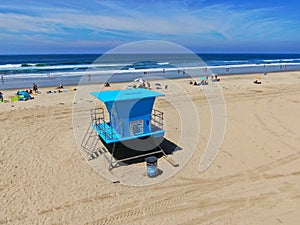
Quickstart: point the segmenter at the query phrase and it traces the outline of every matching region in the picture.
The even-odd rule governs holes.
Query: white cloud
[[[29,32],[46,33],[50,33],[54,31],[55,29],[51,25],[46,22],[44,18],[28,16],[29,15],[22,15],[10,13],[6,14],[7,13],[0,13],[0,29],[5,30],[11,32],[20,32],[25,31]]]
[[[79,33],[87,29],[97,31],[95,34],[106,33],[112,35],[117,39],[122,36],[134,36],[133,38],[146,38],[150,36],[158,38],[177,38],[187,40],[190,38],[200,37],[216,39],[230,42],[233,41],[250,41],[280,38],[282,34],[290,23],[289,21],[272,15],[272,9],[259,9],[247,10],[237,9],[229,5],[221,4],[199,8],[178,8],[190,4],[170,5],[168,9],[168,3],[161,3],[157,6],[157,10],[152,9],[146,12],[141,6],[124,8],[124,4],[116,3],[109,1],[98,2],[94,1],[100,9],[94,9],[91,14],[88,10],[66,8],[53,7],[51,8],[30,6],[27,10],[31,10],[36,13],[0,13],[0,31],[4,31],[18,33],[26,32],[40,34],[47,34],[50,36],[63,35],[72,37],[73,33],[68,33],[70,28]],[[285,32],[287,36],[289,32]]]

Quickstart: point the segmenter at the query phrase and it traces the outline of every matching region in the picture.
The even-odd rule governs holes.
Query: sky
[[[36,54],[59,53],[102,53],[126,43],[145,40],[159,40],[173,42],[198,53],[300,53],[300,1],[296,0],[255,0],[243,2],[239,0],[175,0],[171,1],[155,0],[136,1],[132,0],[89,0],[83,1],[65,0],[61,1],[51,0],[0,0],[0,54]]]

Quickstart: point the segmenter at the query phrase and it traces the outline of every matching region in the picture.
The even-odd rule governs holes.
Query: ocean
[[[1,77],[0,86],[0,90],[5,89],[22,88],[26,89],[31,88],[33,83],[37,83],[39,87],[52,86],[56,86],[60,84],[69,85],[76,85],[79,83],[101,83],[106,81],[111,82],[118,82],[131,81],[138,77],[145,77],[148,79],[167,78],[165,79],[184,77],[190,76],[197,77],[209,75],[213,73],[223,76],[230,74],[259,73],[300,70],[300,54],[200,54],[196,55],[188,54],[109,54],[104,55],[88,54],[45,54],[43,55],[0,55],[0,73]]]

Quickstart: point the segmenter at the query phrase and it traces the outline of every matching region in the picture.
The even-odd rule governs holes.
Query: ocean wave
[[[175,67],[169,62],[139,62],[134,64],[116,63],[103,63],[83,64],[79,64],[71,63],[73,64],[65,63],[56,64],[42,63],[32,63],[12,64],[8,64],[0,65],[0,72],[7,72],[11,73],[18,72],[32,72],[45,71],[49,70],[49,72],[56,70],[69,70],[100,69],[106,70],[117,69],[132,70],[147,69],[162,68],[166,69],[170,69],[170,67]],[[251,60],[255,63],[249,63],[249,60],[225,60],[221,61],[217,60],[212,60],[207,62],[209,68],[213,66],[216,67],[244,67],[260,65],[264,65],[264,61],[268,65],[277,65],[274,63],[295,63],[300,62],[300,58],[296,58],[292,59],[273,59],[255,60]],[[198,62],[194,62],[195,66],[197,66]],[[193,63],[188,64],[192,67]]]
[[[169,65],[169,62],[159,62],[156,64],[161,65]]]
[[[87,69],[100,68],[105,69],[105,68],[109,69],[113,67],[120,68],[121,68],[127,65],[125,64],[73,64],[61,65],[63,64],[57,65],[53,65],[41,63],[25,63],[21,64],[10,64],[0,65],[0,71],[3,72],[8,72],[12,73],[17,72],[24,71],[30,72],[30,71],[49,70],[49,71],[54,70],[68,70]]]
[[[0,65],[0,69],[3,69],[1,68],[6,69],[21,67],[23,65],[21,64],[7,64],[3,65]]]
[[[208,62],[208,63],[215,64],[219,64],[223,65],[229,63],[237,63],[241,64],[242,63],[246,63],[250,61],[248,60],[211,60],[209,61]]]
[[[169,67],[164,67],[160,66],[153,68],[149,68],[127,67],[127,69],[124,69],[125,64],[98,64],[70,65],[48,66],[42,66],[48,68],[48,70],[37,70],[31,69],[36,67],[36,64],[31,64],[27,66],[21,66],[24,64],[10,64],[0,65],[0,71],[8,68],[12,68],[11,73],[1,73],[8,79],[33,79],[37,78],[46,79],[50,79],[62,77],[74,77],[83,76],[88,74],[95,75],[106,75],[123,74],[140,73],[142,76],[146,71],[148,75],[160,73],[162,75],[168,72],[172,72],[178,74],[183,71],[190,72],[203,73],[208,74],[215,70],[220,71],[220,73],[224,72],[232,68],[236,71],[240,68],[241,70],[246,71],[264,71],[264,68],[268,69],[277,70],[285,69],[289,67],[300,67],[300,62],[292,62],[272,61],[266,64],[264,63],[231,64],[215,65],[199,65],[196,61],[194,65],[185,66],[183,65],[176,67],[172,65],[168,62]],[[68,71],[63,69],[72,69]],[[167,65],[163,63],[162,65]]]
[[[300,59],[299,58],[296,58],[292,59],[266,59],[261,61],[269,63],[278,62],[295,62],[300,61]]]

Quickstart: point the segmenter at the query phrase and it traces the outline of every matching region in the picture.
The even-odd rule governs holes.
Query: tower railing
[[[111,126],[110,127],[106,121],[105,122],[104,109],[102,108],[94,108],[96,109],[91,109],[91,116],[92,126],[96,126],[103,134],[105,139],[113,139],[117,136],[116,135],[114,131]]]
[[[163,116],[163,112],[159,111],[160,110],[153,109],[151,116],[151,123],[152,127],[153,127],[157,129],[163,129],[163,122],[164,118]]]
[[[102,108],[94,108],[96,109],[91,109],[91,122],[92,126],[96,127],[103,135],[106,140],[112,140],[116,138],[117,138],[117,134],[113,128],[111,127],[110,122],[105,122],[104,109]],[[154,132],[163,129],[164,113],[158,110],[154,109],[153,110],[151,116],[151,132]]]

